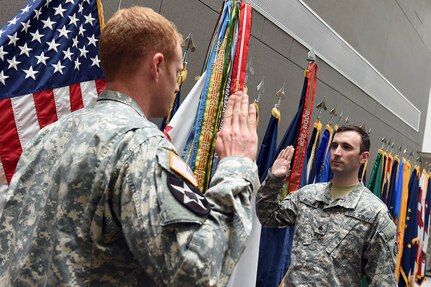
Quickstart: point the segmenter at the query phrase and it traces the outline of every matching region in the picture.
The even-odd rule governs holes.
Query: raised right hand
[[[294,152],[294,148],[292,146],[288,146],[280,152],[278,156],[274,162],[271,169],[272,174],[273,174],[278,177],[286,177],[289,170],[290,170],[291,160],[293,156]]]
[[[248,95],[241,92],[237,92],[229,97],[225,112],[221,130],[218,132],[215,147],[215,149],[220,159],[229,156],[242,156],[247,157],[253,160],[256,160],[258,139],[256,129],[256,109],[254,105],[249,103],[249,99]]]

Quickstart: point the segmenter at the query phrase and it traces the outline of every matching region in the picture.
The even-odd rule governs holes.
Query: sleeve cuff
[[[214,178],[219,177],[240,177],[251,183],[253,186],[253,190],[257,190],[260,184],[258,177],[258,171],[257,166],[255,162],[249,158],[245,157],[234,156],[230,156],[224,158],[219,162],[216,173],[215,172]]]

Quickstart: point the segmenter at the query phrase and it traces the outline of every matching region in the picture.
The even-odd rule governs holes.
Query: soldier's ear
[[[155,53],[151,58],[150,64],[150,68],[151,74],[154,79],[158,79],[160,72],[160,70],[161,66],[165,59],[164,60],[164,55],[161,53]]]
[[[363,152],[362,152],[360,156],[361,156],[360,162],[363,163],[365,163],[368,159],[370,157],[370,153],[367,151]]]

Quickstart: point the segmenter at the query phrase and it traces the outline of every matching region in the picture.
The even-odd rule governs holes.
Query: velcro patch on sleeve
[[[178,155],[171,151],[170,154],[170,168],[182,176],[189,182],[194,186],[196,187],[198,186],[197,181],[194,176],[193,172],[191,169]]]
[[[171,192],[176,199],[183,205],[194,212],[201,215],[205,215],[209,213],[211,209],[210,205],[206,198],[202,195],[198,187],[192,185],[185,181],[182,178],[178,178],[171,174],[168,174],[168,187]]]

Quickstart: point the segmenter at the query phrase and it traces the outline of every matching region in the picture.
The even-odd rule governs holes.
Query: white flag
[[[195,120],[196,115],[199,104],[200,97],[204,84],[206,70],[201,76],[178,109],[169,123],[164,129],[164,133],[172,143],[175,147],[177,152],[181,155],[181,154],[184,149],[186,144]]]

